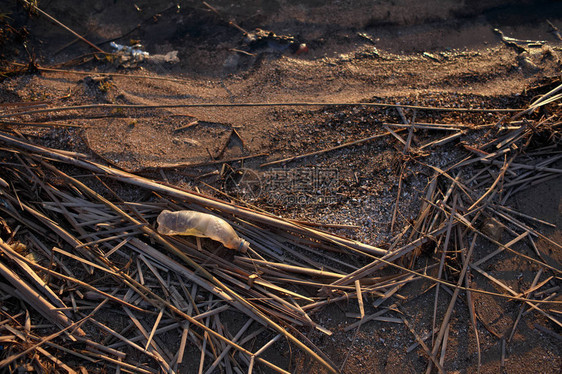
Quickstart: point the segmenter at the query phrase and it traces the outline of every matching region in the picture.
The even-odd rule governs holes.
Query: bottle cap
[[[240,243],[238,248],[238,252],[239,251],[243,253],[246,253],[249,247],[250,243],[243,239],[240,239]]]

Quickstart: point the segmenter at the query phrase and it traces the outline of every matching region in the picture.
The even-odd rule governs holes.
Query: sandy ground
[[[134,30],[117,41],[127,45],[131,39],[138,40],[151,55],[177,50],[180,62],[173,64],[140,63],[125,69],[117,61],[95,60],[64,67],[89,73],[80,75],[46,71],[7,78],[0,85],[0,101],[44,100],[65,106],[98,103],[155,105],[186,103],[311,102],[333,103],[374,102],[477,108],[521,108],[542,89],[533,90],[560,73],[561,43],[550,31],[546,19],[562,28],[562,3],[553,1],[485,1],[463,2],[436,0],[422,2],[403,0],[388,2],[355,1],[321,2],[273,1],[213,2],[220,16],[198,2],[182,2],[179,7],[162,2],[140,1],[133,3],[98,0],[84,2],[54,1],[42,3],[42,8],[96,44]],[[328,105],[320,107],[295,106],[192,108],[137,110],[106,109],[84,112],[66,112],[33,116],[31,120],[70,123],[81,128],[49,130],[22,129],[46,144],[77,150],[85,147],[112,164],[215,195],[208,185],[223,191],[241,167],[252,170],[262,184],[259,196],[249,197],[254,204],[287,217],[359,226],[339,233],[379,246],[387,246],[393,234],[389,229],[399,170],[399,146],[388,137],[284,165],[291,170],[314,167],[337,169],[338,182],[333,191],[336,203],[310,202],[291,204],[273,197],[262,182],[283,165],[261,168],[262,163],[327,148],[384,132],[383,123],[402,123],[402,118],[395,109]],[[423,372],[428,361],[421,350],[404,351],[414,341],[406,327],[373,321],[360,329],[343,370],[348,373],[386,373]],[[560,372],[560,342],[535,330],[534,323],[549,324],[532,314],[523,320],[509,347],[504,369],[507,373]],[[75,37],[41,17],[28,19],[12,5],[16,21],[29,29],[28,48],[41,66],[56,66],[92,51],[79,42],[64,48]],[[519,309],[489,297],[478,297],[475,302],[482,324],[479,328],[483,355],[482,373],[500,372],[501,336],[508,334]],[[542,184],[511,201],[513,208],[553,223],[558,227],[543,230],[555,241],[562,239],[562,199],[559,179]],[[449,372],[476,373],[475,336],[468,327],[468,309],[458,308],[454,315],[444,368]],[[355,306],[331,306],[319,316],[320,322],[337,332],[331,337],[311,334],[313,340],[334,362],[343,363],[354,334],[342,331],[351,320],[344,313]],[[228,24],[229,20],[250,31],[258,27],[294,37],[309,46],[309,53],[297,55],[272,49],[247,50],[241,32]],[[405,117],[420,122],[481,125],[500,121],[502,113],[441,113],[405,110]],[[500,255],[490,269],[498,276],[522,288],[531,283],[537,267],[518,263],[509,255]],[[399,207],[404,214],[398,227],[418,213],[419,199],[428,178],[412,166]],[[434,295],[429,292],[404,305],[401,311],[410,317],[420,332],[431,328]],[[509,37],[546,41],[521,53],[501,41],[494,27]],[[231,166],[235,171],[199,163],[265,154]],[[444,164],[455,158],[454,143],[424,160]],[[97,75],[104,72],[172,78],[163,80]],[[405,288],[404,296],[419,294],[430,286],[422,282]],[[555,263],[560,263],[560,257],[545,241],[538,246]],[[315,371],[298,357],[296,372]],[[157,172],[153,169],[177,164],[196,165]],[[277,360],[288,361],[284,346]],[[20,48],[13,54],[22,59],[26,53]],[[473,279],[478,286],[491,287],[478,278]],[[448,303],[442,302],[437,313],[443,314]],[[433,134],[419,133],[419,143]],[[110,52],[108,42],[99,46]],[[484,245],[477,253],[487,253]]]

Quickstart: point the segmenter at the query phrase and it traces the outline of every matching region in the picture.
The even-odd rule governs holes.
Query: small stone
[[[494,218],[487,218],[483,223],[481,230],[482,232],[496,241],[498,241],[501,239],[505,226],[497,220]]]

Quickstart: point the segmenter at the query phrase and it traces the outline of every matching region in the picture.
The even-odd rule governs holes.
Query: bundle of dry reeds
[[[473,330],[477,323],[471,298],[475,292],[513,300],[520,304],[520,317],[527,311],[540,313],[560,327],[559,313],[553,306],[561,305],[557,287],[543,288],[550,281],[560,282],[560,268],[543,260],[533,244],[537,237],[549,239],[527,222],[546,224],[505,207],[508,198],[539,182],[560,176],[562,171],[552,166],[560,157],[560,86],[533,102],[528,109],[489,127],[475,128],[422,125],[446,132],[446,136],[418,146],[412,143],[415,121],[403,125],[409,134],[390,133],[404,144],[404,155],[420,153],[456,140],[474,131],[496,131],[496,138],[478,149],[465,144],[465,157],[444,168],[426,164],[433,174],[426,188],[423,204],[416,219],[401,229],[388,250],[357,242],[303,224],[206,196],[94,162],[83,155],[33,144],[15,131],[0,132],[1,162],[0,179],[0,367],[73,372],[101,366],[127,372],[177,372],[185,363],[187,353],[199,350],[199,360],[189,368],[201,372],[251,373],[256,364],[284,374],[292,369],[264,358],[266,350],[281,339],[310,356],[327,371],[336,373],[343,364],[330,361],[306,336],[311,329],[330,336],[331,332],[315,320],[315,314],[326,305],[356,298],[360,312],[346,330],[356,330],[370,321],[384,321],[406,325],[429,358],[428,369],[442,372],[449,330],[449,321],[460,294],[466,295]],[[245,255],[229,250],[210,240],[187,237],[164,237],[154,229],[156,215],[164,209],[205,211],[224,217],[251,246]],[[436,309],[442,292],[450,293],[447,312],[439,322],[434,312],[433,333],[422,338],[407,317],[398,313],[401,305],[409,300],[398,292],[406,285],[420,279],[434,283]],[[534,283],[525,293],[518,293],[485,270],[486,262],[506,251],[541,266]],[[477,260],[472,257],[477,240],[486,240],[496,244],[498,249]],[[471,287],[470,272],[482,274],[496,287],[494,292]],[[437,262],[417,270],[415,258],[424,249],[435,254]],[[535,249],[532,257],[513,249],[514,244],[524,240]],[[123,199],[134,188],[151,192],[140,200]],[[494,233],[494,226],[506,230],[513,239],[503,244]],[[447,269],[456,276],[453,280],[442,277]],[[548,105],[547,115],[535,113]],[[372,308],[363,302],[373,298]],[[560,250],[561,244],[551,241]]]

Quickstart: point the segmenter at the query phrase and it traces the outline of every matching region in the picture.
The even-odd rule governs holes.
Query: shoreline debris
[[[230,224],[216,216],[195,211],[178,211],[174,212],[167,210],[163,210],[158,216],[157,220],[158,224],[157,230],[160,234],[167,235],[183,235],[209,238],[220,242],[227,248],[235,250],[246,253],[250,244],[246,241],[238,236]]]
[[[304,43],[298,41],[295,37],[286,35],[278,35],[271,31],[258,28],[251,32],[245,34],[243,40],[249,52],[264,51],[283,52],[288,51],[296,55],[300,55],[309,51],[308,46]]]
[[[171,51],[165,54],[158,54],[152,55],[142,49],[144,47],[140,44],[136,44],[132,46],[127,46],[113,42],[109,44],[115,50],[115,55],[119,57],[119,63],[125,66],[132,66],[141,62],[148,62],[154,64],[175,64],[180,62],[177,50]]]
[[[555,306],[562,305],[558,292],[561,269],[557,263],[545,262],[534,243],[539,238],[560,251],[562,246],[531,225],[552,223],[526,217],[513,208],[505,208],[508,199],[545,180],[560,176],[562,171],[553,164],[560,159],[560,85],[532,102],[528,108],[503,119],[502,126],[416,125],[415,118],[400,125],[408,129],[408,137],[400,137],[401,171],[413,162],[426,168],[427,185],[420,195],[423,203],[413,219],[403,220],[387,250],[359,242],[249,207],[227,202],[108,166],[81,154],[34,144],[18,132],[0,131],[0,179],[0,213],[3,219],[0,228],[0,298],[2,302],[0,332],[4,338],[0,364],[12,371],[31,363],[75,371],[77,356],[86,368],[111,367],[146,373],[158,371],[181,372],[188,344],[200,351],[200,371],[251,369],[257,365],[285,374],[289,358],[279,363],[264,358],[264,351],[277,348],[282,337],[326,371],[335,373],[349,361],[334,363],[307,336],[311,329],[330,337],[332,327],[324,325],[319,313],[326,306],[355,299],[347,332],[377,321],[407,329],[428,355],[428,369],[444,370],[454,311],[467,306],[472,316],[468,322],[479,340],[478,297],[486,296],[517,303],[519,316],[506,335],[497,334],[506,351],[523,317],[536,312],[549,323],[561,326]],[[163,236],[151,223],[163,211],[200,211],[221,218],[241,237],[251,243],[246,252],[223,251],[214,242],[185,236]],[[442,166],[424,162],[426,155],[416,151],[415,131],[436,131],[432,152],[444,145],[442,131],[449,139],[451,130],[462,140],[479,133],[496,132],[486,144],[458,143],[462,157]],[[512,256],[537,268],[530,286],[519,289],[500,277],[491,267],[498,256]],[[426,337],[403,311],[421,293],[435,298],[430,333]],[[48,112],[58,108],[23,112],[6,106],[2,118],[25,116],[26,122],[38,120],[33,114]],[[451,294],[445,314],[436,312],[445,292]],[[241,327],[227,323],[233,313],[248,321]],[[402,291],[414,282],[417,292],[410,296]],[[403,216],[398,203],[393,207],[396,217]],[[492,243],[486,253],[484,243]],[[168,344],[173,339],[181,344]]]

